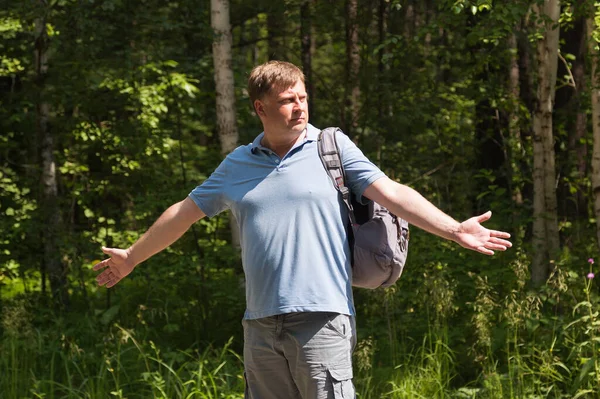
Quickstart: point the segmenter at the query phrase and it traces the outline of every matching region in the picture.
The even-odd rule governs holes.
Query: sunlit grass
[[[115,334],[116,342],[108,344],[102,354],[86,354],[86,350],[71,343],[51,353],[42,347],[49,344],[39,335],[24,342],[15,336],[5,338],[0,347],[0,368],[3,372],[0,381],[0,398],[19,398],[26,397],[49,398],[149,398],[200,398],[207,399],[220,398],[231,399],[242,398],[244,389],[242,359],[230,349],[232,339],[221,348],[206,347],[201,351],[180,351],[164,353],[151,341],[138,343],[131,331],[117,326]]]
[[[599,300],[593,276],[557,270],[545,288],[537,291],[517,287],[504,296],[499,295],[488,279],[474,277],[476,293],[470,305],[472,330],[451,325],[450,318],[442,316],[452,308],[437,306],[422,327],[421,341],[415,343],[412,337],[403,341],[400,333],[391,334],[372,329],[378,336],[361,337],[354,352],[354,379],[358,399],[407,399],[432,398],[483,399],[600,398],[600,331]],[[233,348],[242,346],[232,338],[216,346],[196,344],[187,349],[169,339],[169,334],[141,322],[135,328],[122,326],[103,317],[101,312],[94,316],[72,314],[69,322],[50,313],[44,315],[33,305],[22,299],[3,303],[0,345],[0,398],[163,398],[242,399],[244,390],[243,360]],[[441,298],[452,298],[442,290],[453,289],[451,285],[433,285]],[[526,271],[527,263],[515,262],[515,276]],[[385,343],[394,336],[400,341],[391,346]],[[392,323],[380,323],[387,327],[399,325],[397,320]],[[455,345],[461,340],[469,345]],[[466,334],[456,339],[457,332]]]

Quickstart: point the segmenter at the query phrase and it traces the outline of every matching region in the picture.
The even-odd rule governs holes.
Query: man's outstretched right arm
[[[188,197],[182,201],[175,204],[168,208],[146,232],[130,247],[126,249],[108,248],[102,248],[103,252],[111,257],[97,264],[92,269],[96,271],[106,269],[95,278],[99,285],[104,285],[108,288],[113,286],[126,276],[131,273],[136,266],[152,256],[166,248],[182,236],[188,230],[191,225],[205,216],[204,212]]]

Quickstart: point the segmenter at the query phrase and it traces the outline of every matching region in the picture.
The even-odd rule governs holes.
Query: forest
[[[101,246],[127,248],[135,242],[170,205],[181,200],[206,179],[230,151],[253,140],[262,130],[245,88],[251,68],[269,60],[284,60],[299,66],[305,73],[311,123],[318,127],[339,126],[390,178],[414,188],[457,221],[492,210],[486,227],[511,232],[512,249],[487,257],[412,227],[408,260],[401,279],[389,289],[354,289],[359,339],[353,356],[357,398],[600,398],[600,272],[594,261],[600,262],[600,3],[589,0],[342,0],[0,0],[0,398],[243,398],[242,319],[245,307],[244,280],[235,225],[227,213],[197,222],[179,241],[142,264],[114,288],[97,287],[93,265],[105,258]]]

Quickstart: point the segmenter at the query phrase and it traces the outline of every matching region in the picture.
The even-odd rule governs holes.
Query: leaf
[[[583,301],[581,302],[580,302],[575,306],[573,310],[573,314],[575,314],[575,313],[579,307],[584,306],[588,308],[592,307],[592,304],[588,301]]]
[[[587,389],[588,390],[581,391],[576,394],[572,399],[576,399],[582,397],[583,395],[587,395],[588,393],[592,393],[595,391],[591,390]]]
[[[118,305],[113,305],[112,307],[105,311],[100,320],[103,325],[108,325],[115,317],[118,313],[120,308],[120,304],[116,304]]]
[[[528,331],[533,332],[538,328],[540,324],[538,320],[532,319],[528,319],[527,321],[526,319],[526,324]]]
[[[574,279],[578,278],[579,276],[577,272],[570,270],[572,271],[568,271],[568,276]]]
[[[580,372],[578,377],[575,382],[573,387],[572,388],[573,391],[578,389],[581,384],[589,373],[591,369],[594,365],[594,358],[591,358],[587,360],[587,361],[583,366]],[[577,394],[580,396],[582,395]],[[579,396],[574,396],[577,397]]]

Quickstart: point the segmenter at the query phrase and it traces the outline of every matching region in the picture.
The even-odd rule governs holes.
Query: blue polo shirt
[[[305,140],[297,144],[282,158],[260,144],[263,132],[251,144],[239,147],[227,156],[206,181],[192,191],[189,196],[207,216],[211,217],[227,209],[231,210],[239,226],[243,267],[246,278],[246,310],[244,318],[253,319],[291,312],[326,311],[354,315],[351,282],[350,252],[345,227],[348,219],[346,209],[338,193],[326,172],[318,155],[317,141],[320,130],[309,124]],[[346,135],[339,133],[337,139],[348,185],[354,192],[362,195],[365,189],[384,174],[368,160]]]

